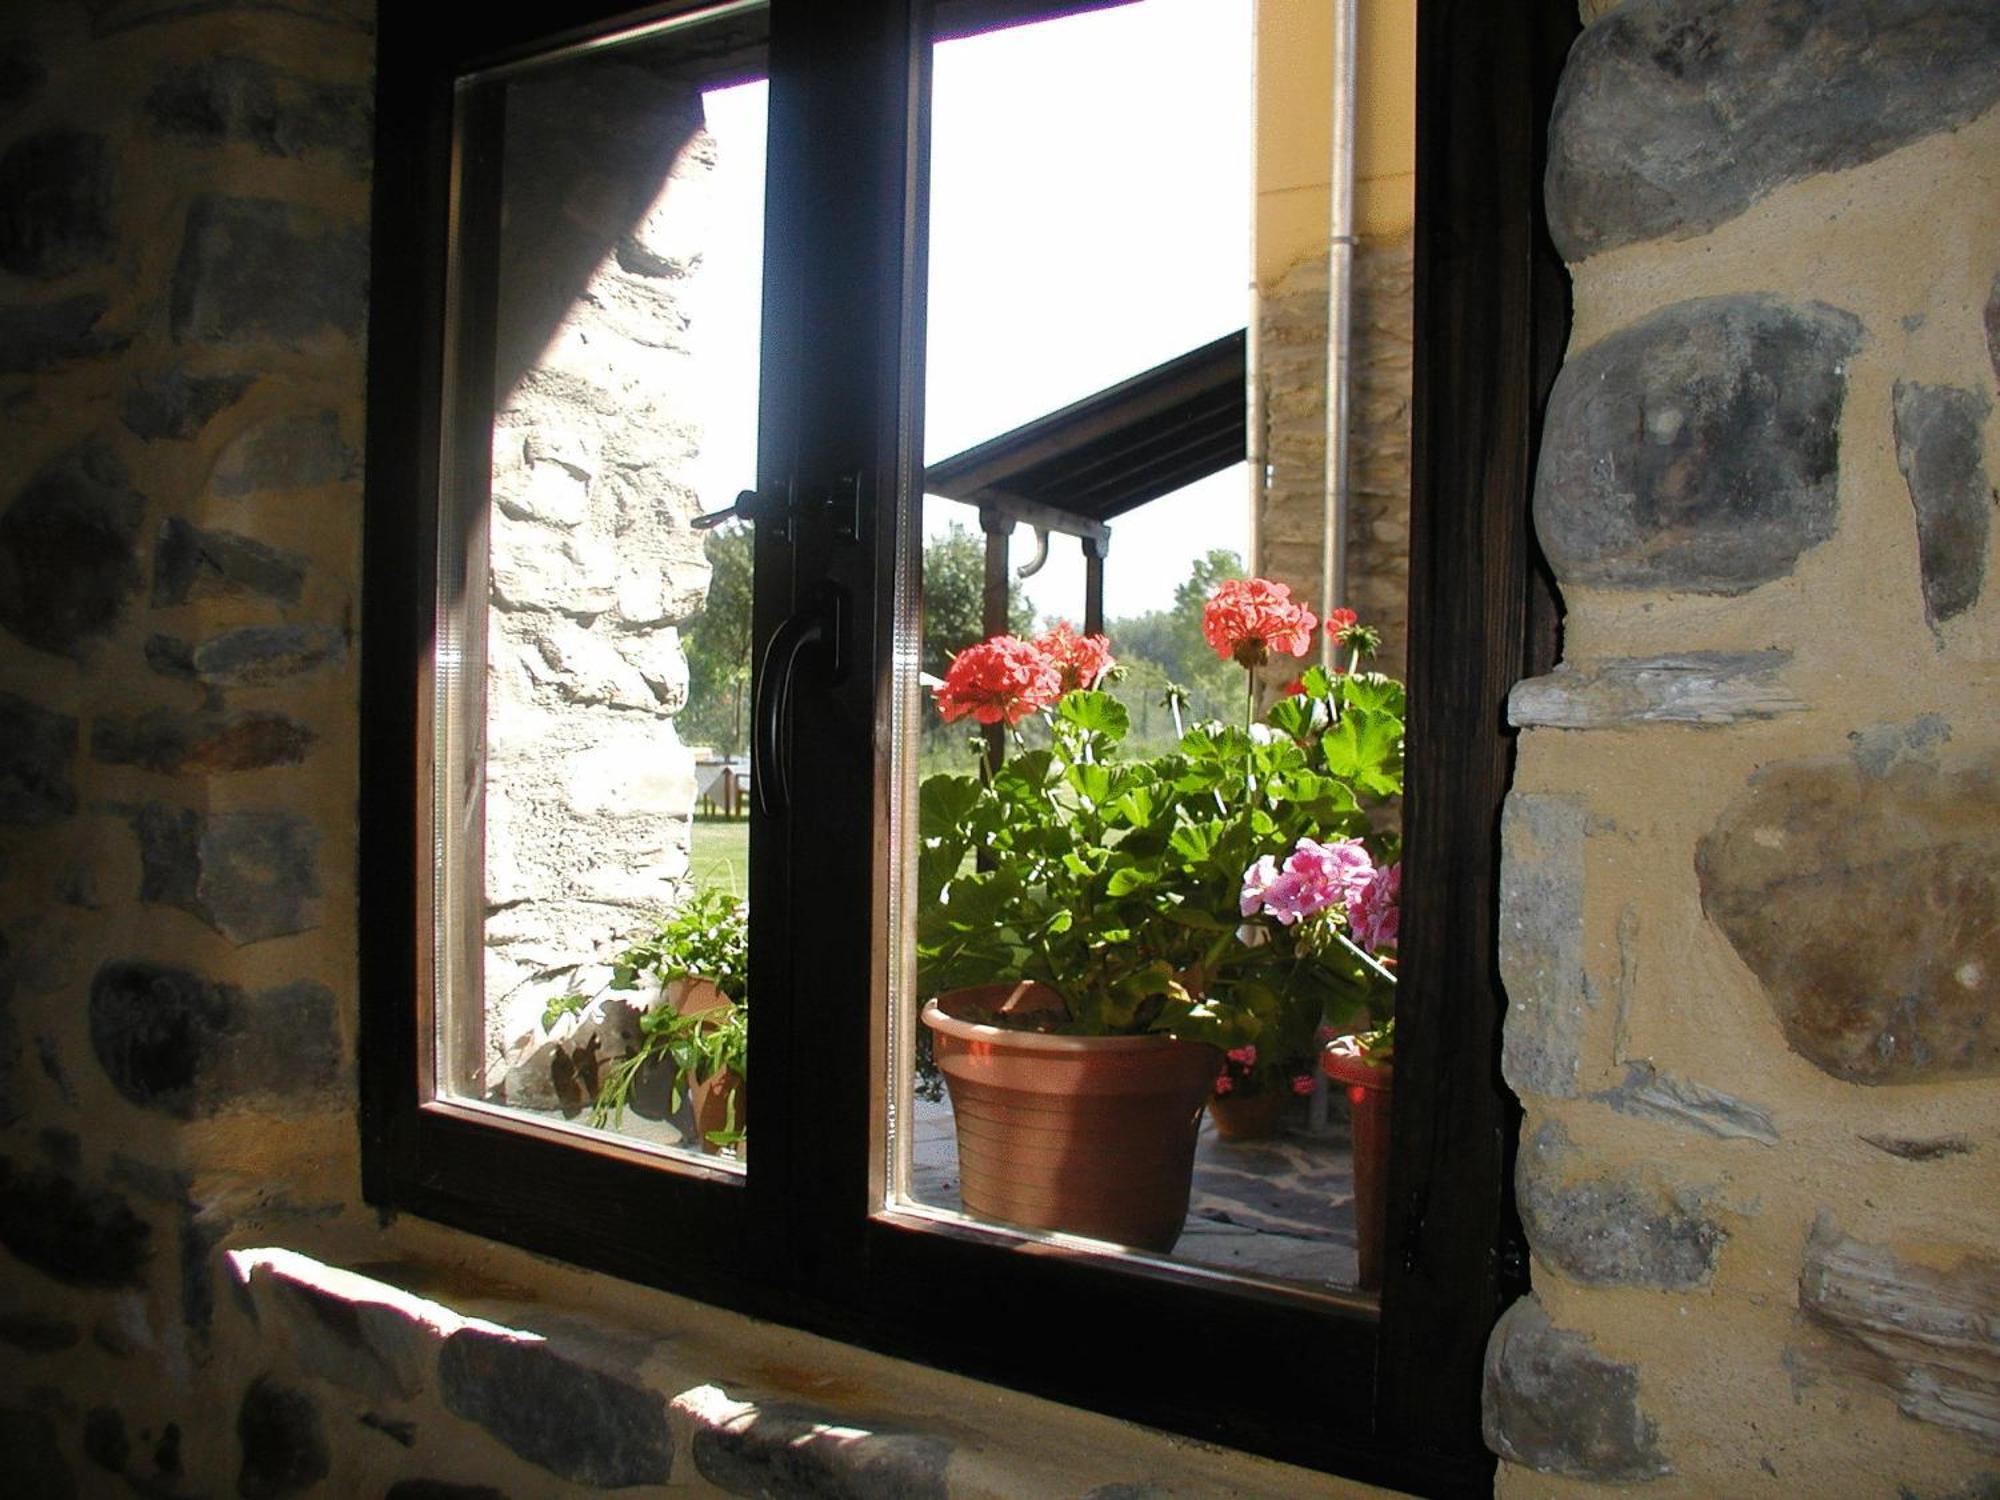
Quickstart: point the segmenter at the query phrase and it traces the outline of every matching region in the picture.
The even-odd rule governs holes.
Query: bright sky
[[[1249,0],[1148,0],[1132,5],[942,44],[934,62],[925,457],[934,462],[1245,325],[1250,301],[1251,23]],[[711,235],[692,313],[711,328],[755,329],[764,147],[765,86],[756,84],[706,95],[709,129],[717,143]],[[1216,545],[1247,549],[1248,481],[1241,465],[1115,522],[1107,578],[1107,613],[1114,617],[1166,606],[1193,559]],[[704,385],[711,398],[699,480],[704,500],[726,505],[754,468],[754,337],[704,338]],[[1025,585],[1039,613],[1081,618],[1082,558],[1073,539],[1053,538],[1049,565]],[[927,504],[927,530],[953,519],[977,529],[973,510],[936,499]],[[1012,542],[1017,565],[1034,555],[1033,533],[1019,528]]]

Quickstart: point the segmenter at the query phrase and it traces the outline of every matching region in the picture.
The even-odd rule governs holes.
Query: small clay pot
[[[1259,1094],[1246,1097],[1234,1093],[1213,1095],[1208,1102],[1208,1112],[1218,1137],[1227,1142],[1266,1140],[1275,1134],[1288,1096],[1272,1089]]]
[[[740,1132],[747,1129],[747,1089],[741,1076],[726,1068],[712,1076],[693,1083],[690,1092],[693,1123],[698,1145],[703,1152],[714,1153],[720,1149],[708,1139],[710,1134],[732,1128]],[[747,1154],[747,1140],[737,1142],[735,1148],[740,1156]],[[734,1120],[730,1119],[730,1102],[734,1095]]]
[[[1380,1289],[1386,1232],[1391,1107],[1393,1095],[1393,1063],[1373,1063],[1354,1049],[1352,1038],[1337,1038],[1321,1053],[1322,1071],[1345,1088],[1351,1117],[1359,1286],[1366,1291]]]

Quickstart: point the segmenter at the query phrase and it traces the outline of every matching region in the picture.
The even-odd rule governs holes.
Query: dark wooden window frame
[[[648,1169],[620,1153],[524,1136],[419,1100],[416,1006],[426,942],[416,902],[428,858],[415,685],[432,633],[451,82],[470,62],[533,54],[555,34],[584,34],[632,8],[602,0],[553,1],[463,16],[446,37],[408,8],[384,7],[380,28],[364,593],[361,816],[361,1122],[367,1199],[649,1285],[1174,1431],[1422,1493],[1488,1493],[1492,1463],[1478,1439],[1480,1360],[1489,1327],[1527,1278],[1509,1191],[1517,1110],[1497,1075],[1502,996],[1495,968],[1499,808],[1512,766],[1506,690],[1554,660],[1557,606],[1528,525],[1528,496],[1542,405],[1567,339],[1567,280],[1540,218],[1544,125],[1576,19],[1572,0],[1421,0],[1410,661],[1412,763],[1407,798],[1405,937],[1388,1272],[1377,1310],[1005,1248],[988,1235],[871,1214],[870,1077],[882,1040],[867,984],[830,982],[810,1033],[788,1001],[755,1008],[760,1151],[743,1185]],[[812,130],[774,104],[772,171],[800,215],[767,264],[766,366],[790,373],[766,405],[761,480],[863,470],[873,499],[916,482],[912,413],[898,400],[921,372],[912,345],[923,167],[917,151],[855,148],[900,137],[926,96],[920,0],[776,0],[771,68]],[[875,786],[878,673],[864,669],[800,695],[817,731],[793,816],[752,825],[756,994],[795,997],[805,974],[873,974],[878,933],[852,906],[785,881],[795,853],[826,891],[874,891],[887,814]],[[896,539],[873,524],[849,547],[819,518],[802,522],[795,545],[759,535],[758,642],[828,579],[879,606],[851,623],[854,661],[883,662]],[[1232,1379],[1209,1349],[1284,1350],[1283,1377]],[[849,342],[839,370],[806,358],[837,331]],[[982,0],[988,16],[1083,7]]]

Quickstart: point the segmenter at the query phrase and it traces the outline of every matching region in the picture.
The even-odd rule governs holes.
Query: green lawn
[[[748,819],[698,816],[693,819],[691,850],[691,874],[697,887],[716,887],[743,898],[748,896]]]

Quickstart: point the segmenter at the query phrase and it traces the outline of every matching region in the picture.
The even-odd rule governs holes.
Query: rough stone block
[[[74,813],[78,802],[70,774],[78,740],[78,725],[76,719],[44,709],[24,699],[0,691],[0,824],[42,826]]]
[[[933,1435],[865,1429],[835,1415],[788,1404],[757,1405],[730,1401],[719,1389],[709,1385],[684,1394],[673,1403],[676,1413],[693,1424],[692,1456],[702,1476],[728,1494],[739,1496],[793,1495],[835,1497],[897,1496],[917,1500],[943,1500],[949,1493],[946,1471],[953,1451],[950,1443]]]
[[[15,40],[0,50],[0,110],[10,114],[20,105],[37,96],[46,82],[47,68],[26,43]]]
[[[466,1327],[447,1337],[439,1358],[439,1376],[444,1403],[454,1414],[480,1425],[514,1453],[573,1484],[607,1487],[667,1483],[672,1477],[673,1441],[663,1398],[635,1381],[584,1364],[549,1343]]]
[[[99,1468],[113,1474],[122,1473],[130,1457],[131,1446],[122,1415],[114,1408],[100,1406],[92,1409],[86,1416],[83,1443],[85,1453]]]
[[[143,1273],[151,1255],[151,1227],[133,1211],[123,1195],[83,1184],[67,1173],[44,1168],[18,1166],[9,1158],[0,1157],[0,1243],[22,1262],[67,1285],[89,1288],[137,1287],[143,1285]]]
[[[330,1459],[318,1406],[307,1392],[283,1386],[267,1375],[256,1378],[246,1391],[239,1408],[236,1428],[241,1457],[236,1493],[245,1500],[279,1500],[308,1491],[325,1479],[330,1469]]]
[[[1894,388],[1895,430],[1898,460],[1915,509],[1925,615],[1932,628],[1974,606],[1982,593],[1995,493],[1984,468],[1981,433],[1992,403],[1984,393],[1898,381]]]
[[[106,715],[92,725],[91,752],[96,761],[110,765],[132,765],[156,772],[201,774],[255,769],[302,763],[317,737],[307,726],[281,713],[261,711],[234,713],[186,713],[169,709],[154,709],[133,717]]]
[[[1801,1317],[1831,1336],[1831,1349],[1800,1351],[1809,1363],[1823,1359],[1837,1369],[1886,1389],[1906,1416],[1954,1430],[1992,1447],[2000,1447],[2000,1261],[1965,1253],[1949,1269],[1898,1255],[1892,1248],[1860,1242],[1840,1232],[1828,1215],[1821,1215],[1807,1243],[1799,1283]]]
[[[235,344],[269,341],[294,348],[328,333],[353,339],[362,327],[367,287],[368,245],[365,229],[332,221],[316,211],[272,200],[206,195],[191,203],[170,293],[170,325],[175,340]]]
[[[1923,1138],[1897,1137],[1864,1133],[1860,1138],[1875,1148],[1900,1159],[1916,1162],[1932,1161],[1970,1153],[1978,1148],[1966,1136],[1956,1134]]]
[[[90,1038],[97,1060],[118,1092],[135,1105],[185,1119],[263,1100],[281,1101],[295,1109],[326,1097],[339,1076],[343,1056],[335,998],[328,988],[306,980],[249,994],[231,985],[213,982],[184,969],[138,960],[113,960],[101,966],[92,980],[88,1002]]]
[[[24,1113],[24,1106],[19,1102],[16,1091],[16,1078],[22,1055],[20,1035],[13,1011],[15,983],[11,948],[4,934],[0,932],[0,1125],[11,1124]]]
[[[70,361],[118,352],[131,344],[130,335],[97,328],[109,304],[102,294],[86,292],[50,301],[0,307],[0,373],[18,374],[39,372]]]
[[[131,487],[125,466],[105,443],[93,439],[50,464],[31,478],[0,515],[0,624],[29,646],[56,654],[77,655],[86,643],[112,629],[141,579],[135,543],[145,507],[144,498]]]
[[[262,492],[303,489],[352,478],[358,473],[358,456],[342,439],[338,415],[331,411],[289,413],[266,421],[238,436],[219,456],[210,479],[210,489],[218,496],[233,497]]]
[[[1556,1328],[1533,1297],[1518,1300],[1500,1317],[1487,1345],[1483,1394],[1483,1431],[1487,1446],[1501,1458],[1549,1473],[1612,1483],[1649,1480],[1673,1472],[1659,1451],[1656,1426],[1638,1406],[1638,1371],[1596,1353],[1584,1335]]]
[[[192,913],[234,943],[245,944],[308,930],[319,924],[318,832],[308,820],[287,812],[252,810],[205,814],[150,803],[140,809],[133,822],[141,845],[141,900],[172,905]]]
[[[413,1478],[396,1481],[386,1492],[383,1500],[508,1500],[502,1491],[489,1486],[464,1484],[428,1478]]]
[[[1508,798],[1502,817],[1503,866],[1500,911],[1499,964],[1509,1003],[1503,1042],[1503,1073],[1518,1093],[1572,1098],[1577,1092],[1581,1039],[1588,1009],[1595,1005],[1583,969],[1583,894],[1586,805],[1580,798],[1516,792]]]
[[[30,1353],[50,1353],[74,1347],[80,1342],[81,1333],[76,1323],[30,1311],[0,1313],[0,1340],[23,1352]]]
[[[1869,162],[1920,138],[1970,122],[2000,99],[2000,9],[1980,0],[1635,0],[1588,29],[1571,52],[1552,113],[1547,193],[1551,230],[1559,250],[1571,261],[1642,239],[1696,235],[1733,217],[1784,183]]]
[[[249,57],[220,57],[171,69],[159,78],[145,98],[147,116],[164,135],[202,143],[244,142],[273,157],[296,158],[317,151],[336,151],[355,164],[364,164],[371,155],[372,108],[367,92],[355,86],[323,83]]]
[[[1991,760],[1948,773],[1921,762],[1903,761],[1877,776],[1847,762],[1785,762],[1764,767],[1696,848],[1702,906],[1761,983],[1792,1049],[1833,1076],[1855,1083],[1890,1084],[2000,1075],[2000,766]]]
[[[1983,321],[1990,362],[1994,369],[1996,382],[2000,382],[2000,275],[1996,275],[1985,308]]]
[[[1789,573],[1803,553],[1832,536],[1837,520],[1838,433],[1849,359],[1862,343],[1861,324],[1849,314],[1821,304],[1793,305],[1765,295],[1703,298],[1670,306],[1601,340],[1565,363],[1551,395],[1534,498],[1536,528],[1557,574],[1567,584],[1734,595]]]
[[[1590,1096],[1624,1114],[1651,1119],[1727,1139],[1750,1139],[1765,1145],[1776,1145],[1780,1136],[1767,1109],[1701,1084],[1662,1073],[1649,1062],[1628,1063],[1626,1076],[1615,1088]]]
[[[1728,1235],[1705,1211],[1698,1195],[1666,1189],[1630,1172],[1569,1181],[1564,1178],[1565,1163],[1574,1156],[1561,1124],[1548,1120],[1531,1137],[1517,1162],[1517,1197],[1529,1242],[1540,1258],[1580,1282],[1595,1286],[1618,1285],[1680,1290],[1707,1284],[1713,1275],[1716,1257]]]
[[[224,531],[204,531],[178,518],[163,521],[155,547],[151,604],[156,608],[174,606],[205,598],[254,595],[286,602],[296,602],[301,592],[307,564],[304,557],[267,546],[251,538]]]
[[[1807,705],[1784,686],[1778,674],[1790,661],[1789,653],[1774,650],[1742,653],[1694,652],[1658,657],[1613,659],[1584,663],[1563,662],[1552,674],[1518,681],[1508,697],[1509,722],[1518,727],[1540,726],[1581,729],[1656,723],[1726,724],[1803,710]]]
[[[149,638],[146,647],[147,663],[164,675],[196,679],[215,686],[259,686],[304,674],[344,660],[347,645],[343,633],[328,626],[280,625],[243,627],[195,645],[165,634]]]
[[[195,376],[177,367],[157,376],[140,376],[120,401],[120,416],[125,425],[138,436],[150,440],[188,440],[196,436],[211,418],[237,401],[254,381],[251,375]]]
[[[344,32],[366,34],[373,33],[373,10],[357,6],[349,0],[92,0],[89,10],[91,36],[106,37],[160,23],[231,12],[260,16],[276,13],[289,19],[315,22]]]
[[[28,278],[53,279],[106,261],[114,244],[111,211],[113,176],[110,154],[104,137],[71,129],[51,129],[20,138],[0,153],[0,269]]]

